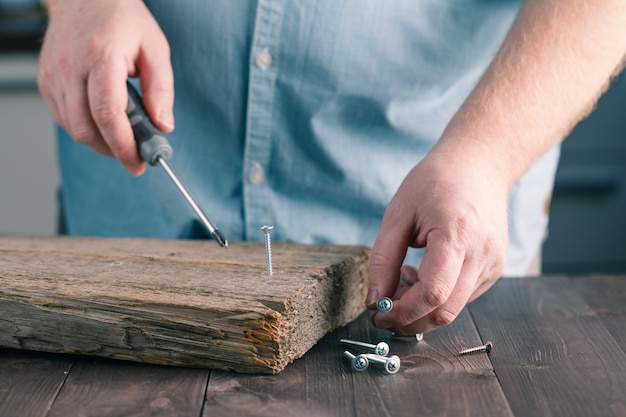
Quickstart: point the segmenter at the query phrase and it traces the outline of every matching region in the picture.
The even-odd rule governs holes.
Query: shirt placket
[[[243,172],[243,194],[245,233],[245,240],[260,240],[263,236],[259,229],[264,224],[272,224],[273,213],[271,208],[269,175],[272,141],[272,113],[274,106],[274,92],[278,66],[279,40],[283,14],[283,2],[279,0],[258,0],[249,65],[250,69],[249,74],[246,129]]]

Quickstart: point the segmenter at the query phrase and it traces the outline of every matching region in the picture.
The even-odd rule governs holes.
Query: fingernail
[[[378,288],[374,286],[370,286],[367,295],[365,304],[369,307],[375,305],[377,301],[379,298],[379,290]]]
[[[165,109],[161,109],[158,114],[159,114],[159,122],[163,125],[169,130],[167,131],[171,131],[173,130],[175,126],[173,112],[172,114],[171,110]]]

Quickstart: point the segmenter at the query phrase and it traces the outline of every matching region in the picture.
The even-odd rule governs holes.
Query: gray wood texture
[[[501,280],[489,292],[489,296],[483,296],[470,305],[470,310],[482,337],[494,341],[494,347],[490,356],[500,383],[515,415],[586,416],[626,416],[626,356],[611,332],[604,326],[595,309],[586,303],[583,294],[578,292],[572,285],[573,280],[565,277],[550,277],[545,279]],[[626,281],[622,278],[619,282],[614,282],[613,291],[624,293]],[[618,333],[626,331],[626,323],[622,322]]]
[[[0,312],[0,347],[60,353],[76,353],[159,364],[191,366],[251,373],[277,373],[296,358],[300,357],[328,332],[351,321],[361,313],[367,288],[367,265],[369,250],[365,247],[279,244],[273,244],[274,274],[267,276],[264,245],[257,243],[233,243],[227,251],[210,241],[0,236]]]
[[[155,367],[150,365],[125,361],[115,361],[103,359],[92,361],[80,360],[75,363],[70,374],[65,381],[63,389],[55,400],[47,417],[65,417],[75,415],[83,417],[122,416],[139,416],[144,415],[170,417],[198,417],[202,409],[203,397],[210,371],[201,369],[190,369],[168,366]]]

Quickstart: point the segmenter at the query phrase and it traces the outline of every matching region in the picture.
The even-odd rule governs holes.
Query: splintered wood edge
[[[289,363],[302,356],[327,333],[356,319],[364,309],[364,305],[368,287],[368,267],[369,251],[365,249],[341,262],[325,268],[323,272],[315,275],[316,280],[311,281],[287,301],[283,319],[278,327],[279,353],[276,363],[271,367],[274,373],[279,372]]]

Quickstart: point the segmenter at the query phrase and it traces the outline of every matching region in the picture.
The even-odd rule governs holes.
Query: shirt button
[[[265,181],[265,175],[262,168],[259,164],[255,164],[248,177],[251,184],[256,185],[258,185]]]
[[[264,48],[261,53],[258,54],[256,58],[256,63],[259,68],[264,71],[272,64],[272,57],[270,53],[268,48]]]

